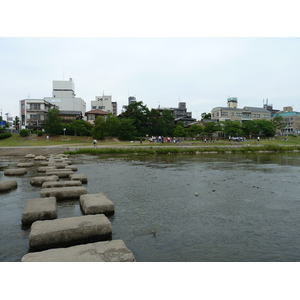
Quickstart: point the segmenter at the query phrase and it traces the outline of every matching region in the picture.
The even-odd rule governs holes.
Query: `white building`
[[[106,95],[102,95],[104,96],[96,96],[94,101],[91,101],[91,109],[94,110],[99,109],[108,113],[112,113],[113,115],[117,116],[117,102],[112,102],[112,96]]]
[[[58,80],[53,81],[53,84],[52,97],[44,97],[44,101],[45,100],[57,106],[57,107],[60,111],[62,114],[66,112],[76,112],[76,115],[79,111],[83,117],[84,116],[85,116],[86,109],[86,105],[85,101],[81,98],[77,98],[75,92],[75,85],[72,79],[71,77],[68,81],[56,81]]]
[[[46,118],[47,113],[49,109],[54,108],[55,106],[49,102],[43,99],[23,99],[25,100],[20,100],[20,128],[37,129],[41,129],[41,125]]]

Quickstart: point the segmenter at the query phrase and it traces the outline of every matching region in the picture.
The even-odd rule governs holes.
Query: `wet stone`
[[[21,261],[24,262],[136,262],[135,258],[132,252],[126,247],[125,243],[121,240],[112,240],[110,241],[106,241],[91,243],[64,248],[53,249],[45,250],[40,252],[30,253],[24,255]]]
[[[91,194],[81,195],[80,198],[80,204],[82,211],[85,215],[92,214],[100,214],[102,213],[106,215],[110,215],[114,214],[114,206],[113,202],[109,199],[102,193],[98,193],[96,194]]]
[[[38,220],[49,220],[56,219],[57,217],[57,205],[56,198],[54,197],[49,197],[47,198],[37,198],[28,200],[22,214],[22,224],[25,225],[30,225],[34,222]]]
[[[111,223],[106,216],[102,214],[92,215],[57,219],[53,220],[37,221],[32,224],[29,236],[29,243],[30,251],[37,251],[60,247],[66,247],[86,243],[107,240],[111,240],[112,230]]]

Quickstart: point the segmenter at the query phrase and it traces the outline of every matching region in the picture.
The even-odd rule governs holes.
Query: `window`
[[[241,117],[242,115],[242,113],[236,113],[237,118],[238,117]]]
[[[231,116],[234,116],[234,112],[231,112]]]
[[[40,110],[40,104],[34,103],[30,103],[30,110]]]
[[[228,112],[221,112],[221,116],[228,116]]]
[[[270,115],[263,115],[264,118],[270,118]]]
[[[92,109],[96,109],[97,107],[96,106],[92,106]]]
[[[105,106],[98,106],[98,109],[105,109]]]
[[[252,114],[252,116],[256,118],[260,118],[260,114]]]

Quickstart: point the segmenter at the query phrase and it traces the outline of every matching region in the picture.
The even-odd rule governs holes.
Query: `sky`
[[[146,1],[149,5],[142,6],[140,1],[130,0],[126,2],[119,1],[93,6],[95,2],[87,0],[84,7],[69,1],[53,1],[42,6],[39,1],[18,2],[18,10],[14,9],[17,1],[13,0],[7,4],[7,10],[15,14],[13,19],[6,12],[0,22],[0,73],[0,112],[5,119],[7,112],[11,116],[19,115],[19,101],[26,98],[39,99],[52,96],[52,80],[74,80],[76,97],[84,99],[89,111],[95,96],[112,95],[112,99],[118,103],[118,114],[126,104],[129,96],[134,96],[150,109],[160,107],[166,108],[177,107],[179,102],[184,102],[194,118],[201,119],[201,114],[210,112],[214,107],[227,106],[227,97],[238,97],[238,107],[251,106],[261,107],[267,102],[280,111],[284,106],[292,106],[295,111],[300,111],[300,91],[299,87],[300,69],[300,40],[295,29],[297,13],[288,5],[284,7],[272,2],[272,7],[265,1],[251,1],[251,5],[241,5],[239,1],[211,1],[205,6],[196,1],[187,0],[184,7],[180,1]],[[35,10],[28,10],[28,4],[35,4]],[[232,11],[233,6],[239,12]],[[196,2],[198,6],[190,6]]]
[[[0,42],[1,110],[4,118],[8,112],[11,116],[19,115],[19,100],[28,98],[39,99],[52,96],[52,80],[74,80],[76,96],[86,100],[87,110],[91,110],[91,102],[97,96],[112,95],[112,99],[118,103],[118,114],[127,102],[128,96],[134,96],[149,108],[166,107],[177,107],[179,102],[186,102],[187,110],[192,112],[193,118],[200,119],[203,112],[209,113],[213,107],[227,106],[227,97],[238,97],[238,107],[249,106],[263,107],[263,103],[273,104],[273,109],[281,109],[285,106],[292,106],[296,111],[300,111],[300,91],[299,87],[300,71],[300,38],[279,37],[83,37],[1,37]]]

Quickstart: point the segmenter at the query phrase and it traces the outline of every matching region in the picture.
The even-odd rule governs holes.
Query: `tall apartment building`
[[[85,101],[81,98],[76,97],[75,90],[75,85],[71,77],[68,81],[59,81],[57,80],[53,81],[52,97],[44,97],[45,100],[57,106],[60,111],[60,113],[66,121],[78,118],[78,116],[85,116],[86,109],[86,105]]]
[[[128,105],[133,104],[131,103],[136,103],[137,102],[136,97],[132,96],[129,96],[128,99]]]
[[[106,95],[102,95],[104,96],[96,96],[94,101],[91,101],[91,108],[92,110],[99,109],[106,112],[111,113],[115,116],[117,116],[117,102],[113,102],[112,100],[112,96]]]
[[[237,120],[243,122],[243,121],[252,120],[265,119],[270,120],[271,118],[271,112],[265,108],[253,107],[246,106],[242,108],[238,108],[238,98],[234,97],[231,97],[227,99],[227,107],[216,107],[211,110],[211,119],[214,121],[233,121]]]

